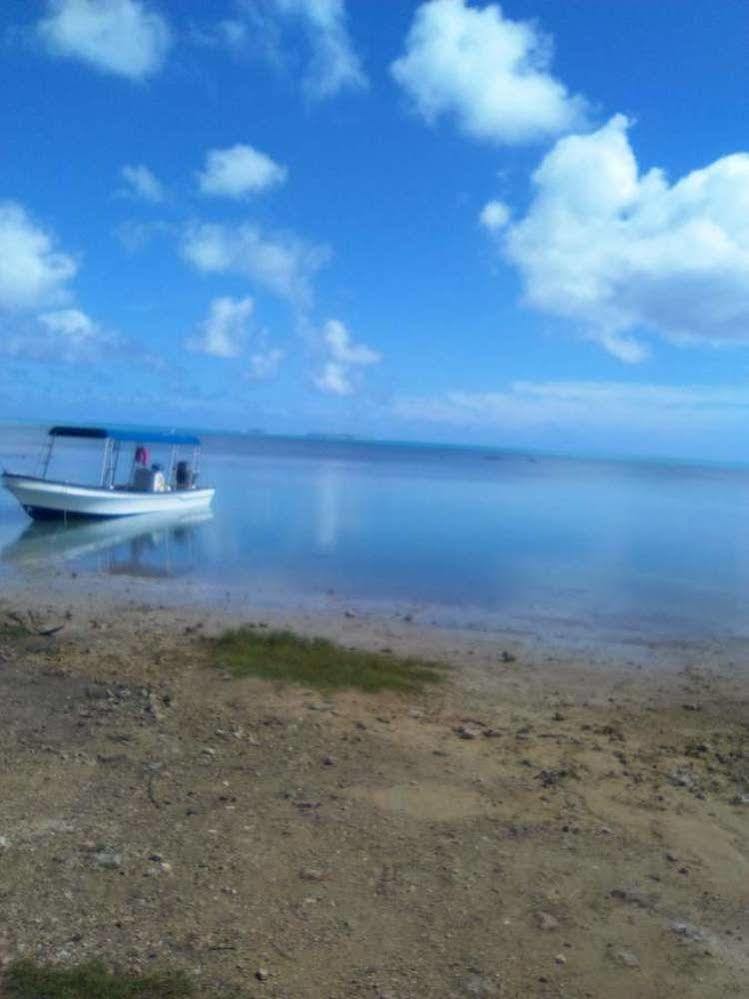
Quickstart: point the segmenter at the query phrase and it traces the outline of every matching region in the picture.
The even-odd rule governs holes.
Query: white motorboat
[[[40,459],[39,475],[31,475],[3,472],[2,483],[31,517],[38,520],[84,518],[121,517],[162,513],[184,513],[208,510],[216,490],[197,486],[200,440],[196,436],[177,432],[118,428],[56,426],[51,429]],[[96,486],[47,478],[55,444],[60,437],[104,441],[100,481]],[[117,485],[118,466],[123,445],[134,445],[128,481]],[[169,460],[165,467],[148,464],[147,446],[166,445],[169,449]],[[192,449],[191,462],[182,457],[182,448]]]

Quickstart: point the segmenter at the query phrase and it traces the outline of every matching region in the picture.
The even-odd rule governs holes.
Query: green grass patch
[[[11,641],[22,639],[30,636],[31,632],[20,625],[0,623],[0,640]]]
[[[403,658],[384,653],[345,648],[323,638],[307,638],[286,630],[258,630],[251,625],[226,632],[211,641],[217,665],[228,670],[236,677],[253,676],[309,687],[332,690],[351,688],[371,692],[386,690],[413,692],[444,678],[444,666],[415,658]]]
[[[196,995],[195,988],[187,977],[180,972],[156,973],[142,976],[122,975],[109,972],[104,965],[98,962],[83,964],[70,968],[43,966],[27,960],[13,963],[6,972],[3,984],[8,999],[179,999]]]
[[[4,614],[0,620],[0,640],[9,640],[20,639],[30,637],[33,633],[29,626],[17,614]]]

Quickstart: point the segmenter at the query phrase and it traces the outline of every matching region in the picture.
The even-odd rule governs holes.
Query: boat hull
[[[209,509],[214,495],[214,489],[199,489],[177,490],[162,493],[100,488],[50,481],[33,477],[3,473],[2,483],[31,517],[37,520],[82,519],[138,516],[146,514],[190,512]]]

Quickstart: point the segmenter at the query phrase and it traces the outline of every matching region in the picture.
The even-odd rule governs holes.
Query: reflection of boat
[[[178,542],[189,539],[192,528],[213,518],[209,510],[190,514],[165,514],[145,515],[133,518],[78,521],[68,524],[43,522],[30,524],[14,541],[4,547],[0,556],[3,561],[23,566],[29,566],[50,561],[76,559],[102,551],[108,551],[126,543],[130,543],[130,558],[126,563],[113,559],[108,567],[111,572],[125,572],[138,568],[137,575],[167,575],[172,573],[147,568],[142,555],[159,547],[159,541],[168,542],[170,538]]]
[[[167,431],[57,426],[50,429],[48,442],[40,461],[41,475],[33,476],[2,472],[2,482],[31,517],[42,520],[89,517],[117,517],[205,509],[210,506],[214,493],[213,488],[198,488],[196,484],[200,439],[193,435]],[[96,486],[46,479],[54,445],[58,437],[102,440],[104,444],[100,482]],[[129,478],[126,484],[116,484],[118,462],[123,442],[135,445]],[[150,465],[147,444],[167,445],[171,448],[166,474],[160,465]],[[179,448],[184,446],[193,448],[192,463],[179,459]]]

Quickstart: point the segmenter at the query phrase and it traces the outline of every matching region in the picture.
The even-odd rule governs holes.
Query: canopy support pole
[[[101,478],[101,487],[106,489],[106,482],[109,463],[109,459],[111,450],[112,442],[110,438],[106,438],[105,440],[103,452]]]
[[[40,470],[42,479],[46,479],[53,451],[55,439],[53,436],[49,436],[47,444],[40,455]]]
[[[111,453],[111,459],[109,465],[107,476],[107,484],[108,488],[113,489],[115,485],[117,469],[121,447],[121,441],[115,441]]]

